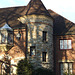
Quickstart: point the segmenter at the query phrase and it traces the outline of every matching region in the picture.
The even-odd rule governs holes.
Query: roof
[[[54,19],[54,25],[53,23],[54,27],[54,31],[53,29],[54,32],[54,35],[73,35],[71,34],[75,35],[75,24],[67,19],[63,17],[55,12],[49,9],[50,10],[48,10],[51,15]]]
[[[15,28],[19,27],[17,28],[22,27],[25,26],[19,21],[16,19],[24,15],[24,13],[23,13],[25,9],[25,6],[21,6],[23,7],[15,7],[5,8],[1,8],[0,11],[0,27],[4,26],[6,22],[10,27]]]
[[[0,30],[11,30],[12,32],[13,29],[11,27],[10,28],[8,24],[5,24],[4,26],[0,28]]]
[[[25,27],[25,24],[23,24],[19,21],[17,20],[18,18],[23,16],[26,15],[30,15],[34,14],[39,15],[44,15],[52,17],[51,16],[54,18],[54,35],[62,35],[69,34],[67,35],[71,34],[75,34],[75,24],[70,21],[59,15],[53,11],[51,10],[47,10],[41,1],[42,0],[31,0],[27,6],[14,7],[6,8],[0,8],[0,27],[4,26],[6,22],[10,27],[14,28],[18,28]]]
[[[6,23],[11,27],[14,28],[18,28],[26,26],[25,25],[21,23],[21,22],[17,20],[18,18],[23,16],[26,15],[33,15],[31,14],[39,15],[43,15],[48,16],[52,18],[48,11],[45,7],[41,1],[42,0],[31,0],[27,6],[14,7],[6,8],[0,8],[0,27],[4,26],[5,22]]]
[[[51,17],[52,17],[49,13],[47,9],[45,7],[41,0],[31,0],[27,6],[25,10],[25,15],[33,15],[31,14],[40,15],[45,15]]]

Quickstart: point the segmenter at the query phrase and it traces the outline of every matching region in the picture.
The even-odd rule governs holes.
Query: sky
[[[75,23],[75,0],[42,0],[43,3],[47,9],[50,9],[59,14],[71,21]],[[26,6],[29,2],[31,0],[1,0],[0,3],[0,8],[14,7],[17,6]]]

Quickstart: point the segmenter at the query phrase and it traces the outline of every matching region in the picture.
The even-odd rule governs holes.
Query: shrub
[[[30,64],[28,60],[24,59],[25,60],[20,60],[17,66],[17,75],[55,75],[54,72],[50,71],[52,70],[42,68],[34,69],[31,64]]]
[[[68,73],[66,72],[62,75],[73,75],[75,74]]]
[[[31,64],[30,64],[28,60],[24,59],[22,60],[20,60],[17,66],[17,75],[32,75],[33,68]]]
[[[39,69],[34,70],[33,75],[55,75],[54,72],[48,69],[41,68],[37,68]]]

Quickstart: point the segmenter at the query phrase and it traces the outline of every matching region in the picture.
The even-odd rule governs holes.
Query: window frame
[[[72,39],[59,39],[59,50],[72,50]],[[61,49],[60,46],[60,40],[64,40],[62,41],[66,40],[69,41],[67,40],[71,40],[71,48],[70,49],[68,48],[64,49],[66,48]],[[67,41],[67,45],[68,47],[68,43]],[[64,42],[63,45],[64,47]]]

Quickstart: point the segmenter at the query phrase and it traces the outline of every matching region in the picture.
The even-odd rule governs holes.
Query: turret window
[[[43,42],[47,42],[47,31],[43,31]]]
[[[31,46],[30,49],[30,56],[35,56],[36,53],[35,46]]]
[[[47,52],[42,52],[42,61],[45,62],[46,62],[46,56]]]

